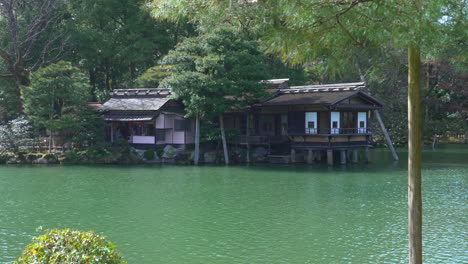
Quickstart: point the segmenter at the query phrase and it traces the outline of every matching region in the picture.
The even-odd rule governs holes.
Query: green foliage
[[[6,80],[0,79],[0,120],[10,120],[15,118],[16,114],[18,99],[17,91],[14,82],[11,80]],[[0,63],[1,65],[1,60]]]
[[[56,228],[51,230],[46,230],[44,234],[34,238],[32,243],[27,246],[18,260],[13,263],[18,264],[47,263],[49,264],[68,263],[84,264],[87,263],[95,263],[120,264],[127,263],[122,260],[121,254],[116,251],[115,245],[105,240],[105,237],[96,234],[92,231],[87,232],[77,231],[66,229],[60,230]]]
[[[143,154],[143,155],[145,159],[145,160],[150,161],[154,160],[155,158],[155,152],[152,150],[146,150]]]
[[[75,144],[75,146],[79,149],[85,146],[92,146],[97,145],[104,141],[105,133],[105,129],[108,124],[104,120],[102,116],[97,113],[94,109],[90,107],[84,106],[77,111],[71,118],[68,122],[69,122],[71,129],[68,129],[72,135],[72,140]]]
[[[73,116],[80,108],[86,105],[90,95],[90,89],[87,77],[69,62],[62,61],[55,64],[50,65],[32,74],[31,79],[31,85],[24,88],[24,103],[25,111],[36,121],[38,125],[43,126],[52,131],[62,131],[71,129]]]
[[[70,57],[75,61],[80,63],[81,67],[89,73],[94,95],[94,100],[101,101],[108,99],[109,93],[112,89],[132,87],[136,78],[143,73],[151,66],[156,65],[157,61],[176,45],[179,38],[189,35],[193,32],[192,26],[183,21],[179,23],[167,22],[157,22],[152,19],[147,8],[141,8],[146,4],[146,0],[82,0],[70,2],[71,8],[74,19],[66,22],[70,35],[70,40],[73,44],[73,53]]]
[[[28,120],[23,117],[20,117],[11,121],[10,121],[3,125],[0,125],[0,151],[5,151],[10,150],[15,152],[19,151],[20,146],[24,146],[25,141],[32,136],[32,125]]]
[[[227,110],[242,108],[265,94],[261,80],[267,79],[266,62],[266,57],[259,51],[256,43],[243,34],[238,34],[229,28],[217,28],[212,31],[193,38],[186,39],[177,45],[176,49],[170,52],[162,61],[162,65],[170,65],[172,69],[172,75],[162,81],[159,87],[168,87],[173,89],[177,98],[183,100],[188,116],[204,115],[215,116]]]
[[[148,69],[148,70],[139,77],[138,78],[136,82],[136,86],[148,88],[149,87],[158,87],[160,83],[164,78],[168,77],[171,73],[171,66],[169,65],[158,65]]]

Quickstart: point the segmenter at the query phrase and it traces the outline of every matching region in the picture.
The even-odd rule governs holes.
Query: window
[[[359,126],[361,128],[365,128],[365,121],[360,121]]]
[[[156,129],[156,140],[159,141],[165,141],[166,130],[164,129]]]
[[[182,119],[183,120],[175,119],[174,127],[175,131],[191,131],[191,126],[190,120]]]
[[[337,121],[333,121],[332,126],[332,128],[338,128],[338,122]]]
[[[311,129],[315,128],[315,122],[311,121],[309,121],[308,124],[308,128]]]

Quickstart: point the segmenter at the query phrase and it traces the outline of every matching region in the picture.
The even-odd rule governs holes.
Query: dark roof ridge
[[[281,89],[280,92],[285,94],[290,93],[298,93],[321,92],[331,92],[354,91],[358,91],[364,89],[366,86],[365,82],[357,82],[355,83],[343,83],[327,84],[315,85],[293,86],[292,87],[285,89]]]

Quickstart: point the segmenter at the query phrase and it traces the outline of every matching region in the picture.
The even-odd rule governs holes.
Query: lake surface
[[[38,235],[36,228],[70,228],[95,231],[105,235],[115,244],[129,263],[272,263],[407,263],[407,191],[406,152],[400,151],[401,162],[393,164],[389,151],[377,149],[371,152],[372,164],[345,167],[270,165],[222,167],[204,166],[200,167],[154,166],[66,166],[30,167],[0,166],[0,263],[9,263],[16,259],[32,237]],[[468,263],[467,228],[467,215],[468,146],[446,146],[435,151],[425,150],[423,154],[424,255],[425,263]]]

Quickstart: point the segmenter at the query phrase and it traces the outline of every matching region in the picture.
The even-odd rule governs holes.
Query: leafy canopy
[[[24,89],[25,110],[27,114],[40,124],[51,130],[66,130],[68,125],[72,125],[69,121],[72,115],[85,106],[90,96],[90,87],[88,83],[88,78],[69,62],[62,61],[43,68],[32,74],[31,79],[31,85]]]
[[[247,37],[228,28],[217,28],[212,31],[204,33],[197,37],[188,38],[183,41],[161,61],[163,65],[171,65],[172,75],[166,78],[161,82],[160,87],[167,87],[172,88],[178,98],[182,100],[189,116],[202,115],[217,115],[225,111],[243,107],[264,95],[264,85],[259,82],[267,78],[266,58],[258,49],[256,42],[252,41]]]

